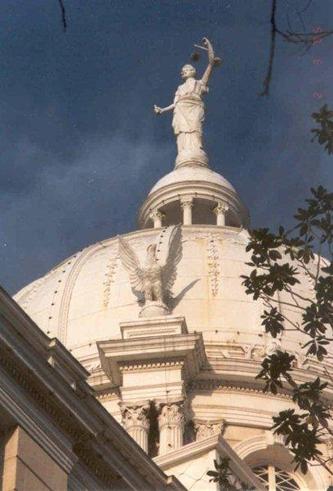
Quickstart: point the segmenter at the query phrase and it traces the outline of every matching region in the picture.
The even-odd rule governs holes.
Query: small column
[[[182,447],[183,443],[184,425],[185,423],[183,402],[177,402],[179,403],[165,404],[161,407],[158,419],[160,435],[159,455],[163,455],[171,451]]]
[[[183,210],[183,225],[191,225],[192,223],[192,212],[193,202],[193,198],[189,197],[184,197],[183,199],[182,197],[180,202]]]
[[[150,217],[153,221],[153,224],[154,228],[161,228],[162,226],[162,222],[163,214],[162,212],[158,210],[154,210],[150,215]]]
[[[218,202],[216,206],[213,210],[216,216],[216,225],[219,226],[225,226],[225,217],[227,210],[228,212],[229,207],[226,203],[220,202]]]
[[[145,452],[148,452],[148,435],[150,424],[148,417],[149,405],[148,404],[140,406],[121,406],[122,418],[122,423],[124,427],[129,434],[141,447]]]

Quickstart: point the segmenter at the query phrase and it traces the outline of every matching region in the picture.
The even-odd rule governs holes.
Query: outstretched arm
[[[154,105],[154,112],[159,115],[160,114],[173,110],[175,106],[174,103],[164,108],[162,108],[158,106]]]

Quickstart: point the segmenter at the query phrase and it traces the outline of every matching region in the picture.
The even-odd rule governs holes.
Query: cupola
[[[186,226],[194,224],[239,227],[247,227],[249,223],[249,215],[247,209],[242,203],[234,187],[221,175],[205,166],[194,163],[180,166],[160,179],[154,186],[149,193],[139,212],[139,228],[156,228],[181,223]]]

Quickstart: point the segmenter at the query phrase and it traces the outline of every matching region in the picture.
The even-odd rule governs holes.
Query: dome
[[[189,165],[177,168],[168,174],[164,176],[154,185],[149,194],[150,195],[164,187],[174,184],[178,183],[193,182],[201,182],[210,183],[214,185],[221,186],[235,193],[236,192],[233,186],[220,174],[212,170],[207,167],[195,165]]]
[[[137,320],[141,303],[131,289],[128,272],[124,268],[119,256],[119,241],[117,236],[86,248],[61,263],[44,276],[23,289],[14,297],[43,331],[51,337],[58,337],[66,347],[70,349],[77,358],[86,365],[97,355],[96,341],[121,337],[120,322]],[[189,332],[202,332],[204,340],[210,345],[219,342],[227,343],[229,350],[238,350],[240,343],[261,354],[267,342],[261,327],[262,304],[246,294],[240,276],[248,272],[247,262],[249,258],[245,250],[249,234],[244,230],[232,227],[198,226],[182,227],[182,257],[177,268],[177,277],[173,288],[172,315],[185,317]],[[136,252],[142,265],[144,262],[148,245],[160,241],[161,229],[146,229],[122,236]],[[281,341],[291,350],[297,352],[301,341],[293,332]],[[308,291],[310,287],[305,278],[300,287],[303,291]]]

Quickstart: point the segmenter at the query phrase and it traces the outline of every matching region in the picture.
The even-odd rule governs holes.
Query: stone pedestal
[[[121,323],[120,327],[123,339],[104,341],[97,342],[102,368],[113,384],[119,386],[122,400],[133,406],[139,401],[155,400],[160,402],[175,401],[183,400],[187,383],[195,378],[206,363],[206,356],[201,333],[188,333],[184,318],[170,315],[162,317],[141,319],[127,323]]]
[[[129,434],[141,447],[145,452],[148,452],[148,436],[150,424],[148,417],[149,408],[149,404],[133,406],[122,404],[121,408],[122,416],[122,422],[124,427]]]
[[[164,303],[156,301],[149,301],[151,302],[146,302],[146,303],[142,308],[139,314],[139,317],[142,318],[158,317],[167,315],[170,313],[169,310]]]
[[[175,165],[176,168],[182,167],[188,165],[197,165],[201,166],[208,167],[208,157],[206,153],[203,149],[198,149],[195,151],[189,151],[183,150],[179,152],[176,158]]]
[[[159,455],[162,455],[173,450],[180,449],[183,445],[183,441],[184,427],[185,423],[183,402],[176,402],[178,403],[164,404],[161,405],[160,412],[158,419],[160,434],[160,438]]]

